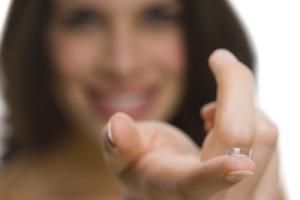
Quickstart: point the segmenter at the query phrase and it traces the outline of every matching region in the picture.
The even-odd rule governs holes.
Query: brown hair
[[[8,129],[7,152],[4,158],[11,158],[19,152],[27,148],[41,150],[52,145],[66,135],[59,135],[68,125],[58,108],[50,90],[51,71],[44,46],[44,38],[48,20],[51,13],[50,3],[46,0],[14,0],[11,6],[4,34],[1,51],[1,68],[3,75],[3,88],[8,112],[7,119]],[[204,137],[201,120],[199,116],[199,108],[206,103],[215,100],[216,87],[214,79],[207,65],[207,58],[212,51],[217,48],[225,48],[231,50],[237,57],[251,68],[253,64],[253,57],[243,29],[226,1],[222,0],[181,0],[186,12],[185,18],[188,52],[188,84],[184,101],[175,116],[170,122],[190,134],[194,140],[201,144]]]

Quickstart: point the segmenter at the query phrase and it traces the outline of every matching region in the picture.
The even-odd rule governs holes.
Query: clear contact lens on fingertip
[[[227,155],[240,158],[251,158],[253,154],[253,149],[245,148],[236,147],[232,148],[229,148],[225,150],[225,155]]]

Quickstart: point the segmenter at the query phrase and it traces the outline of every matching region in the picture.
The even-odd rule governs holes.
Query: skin
[[[133,0],[122,1],[76,0],[55,0],[54,5],[55,11],[50,23],[47,42],[54,73],[53,82],[53,91],[62,110],[76,128],[86,133],[97,134],[106,123],[110,116],[117,111],[125,112],[137,120],[153,119],[164,120],[168,119],[176,109],[180,101],[185,83],[185,61],[184,36],[179,17],[182,12],[181,6],[177,1],[171,0],[160,1],[156,0],[145,0],[141,1]]]
[[[254,104],[254,83],[252,73],[227,50],[217,50],[211,56],[209,62],[218,84],[218,94],[217,101],[206,105],[201,110],[201,114],[205,121],[208,134],[201,149],[197,148],[192,142],[188,141],[182,132],[173,128],[166,124],[155,122],[136,123],[126,115],[120,113],[113,116],[110,121],[111,138],[115,145],[109,148],[104,144],[103,152],[107,163],[124,185],[128,185],[127,190],[133,199],[208,199],[212,200],[221,199],[282,199],[278,194],[279,187],[276,146],[277,140],[277,128]],[[240,158],[224,155],[224,149],[229,147],[242,147],[253,148],[255,152],[252,158]],[[236,178],[229,180],[225,177],[232,172]],[[124,138],[128,138],[134,146],[128,144]]]
[[[172,16],[181,12],[179,3],[174,0],[126,0],[122,1],[112,0],[55,0],[55,15],[51,18],[46,42],[53,67],[53,79],[52,90],[61,109],[73,126],[69,131],[71,136],[68,140],[47,154],[40,155],[36,152],[25,152],[13,163],[0,183],[0,197],[7,199],[85,199],[89,200],[100,199],[163,199],[185,200],[204,199],[212,200],[247,199],[276,199],[278,186],[276,145],[277,139],[277,127],[255,106],[253,74],[227,50],[218,50],[211,55],[209,63],[218,85],[218,100],[204,106],[200,114],[204,120],[208,135],[201,150],[183,132],[168,124],[162,122],[170,117],[180,102],[185,82],[184,33],[178,20],[145,20],[149,9],[155,5],[165,6]],[[91,99],[91,91],[96,92],[98,99],[102,95],[123,98],[114,94],[145,93],[150,86],[156,88],[156,92],[142,111],[128,111],[132,118],[123,112],[115,114],[111,117],[96,106]],[[240,147],[253,148],[256,152],[252,158],[236,158],[224,154],[224,149],[229,147]],[[74,24],[74,12],[79,8],[88,8],[90,17],[79,26]],[[127,107],[116,102],[114,107]],[[233,172],[234,179],[225,178]]]

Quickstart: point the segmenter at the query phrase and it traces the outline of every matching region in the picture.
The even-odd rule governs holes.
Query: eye
[[[78,9],[80,10],[71,11],[73,12],[69,15],[65,21],[65,24],[70,27],[77,28],[89,27],[94,26],[101,25],[99,24],[103,23],[103,17],[100,16],[97,12],[87,9]]]
[[[154,24],[153,23],[159,24],[162,23],[167,23],[172,22],[170,23],[177,22],[178,22],[180,18],[180,14],[177,12],[175,12],[164,6],[154,6],[146,11],[143,18],[146,22]]]

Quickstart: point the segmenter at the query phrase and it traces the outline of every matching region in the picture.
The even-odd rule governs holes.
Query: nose
[[[125,78],[133,74],[137,71],[138,67],[137,58],[138,60],[137,54],[136,47],[136,40],[133,29],[129,26],[125,24],[119,24],[119,25],[115,27],[113,31],[111,33],[109,45],[110,45],[109,56],[111,73],[112,71],[116,77],[117,76],[120,78]]]

